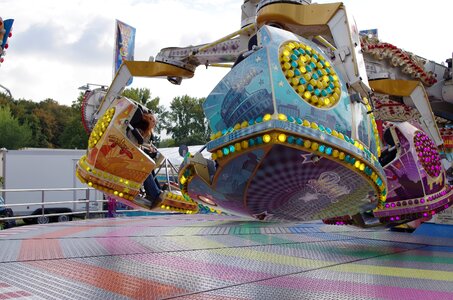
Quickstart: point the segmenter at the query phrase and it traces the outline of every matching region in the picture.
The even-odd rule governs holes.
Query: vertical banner
[[[114,67],[113,78],[124,60],[134,60],[135,38],[136,29],[135,28],[120,21],[116,20],[115,28],[114,63]],[[126,84],[129,85],[132,83],[132,79]]]
[[[359,32],[361,36],[362,35],[366,35],[371,37],[378,38],[378,29],[369,29],[367,30],[362,30]]]

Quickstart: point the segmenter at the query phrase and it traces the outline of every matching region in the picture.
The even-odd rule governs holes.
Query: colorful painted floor
[[[453,239],[429,238],[402,233],[387,232],[381,229],[361,230],[351,227],[328,226],[317,223],[294,224],[246,222],[234,217],[195,215],[160,216],[94,220],[13,228],[0,232],[0,299],[220,299],[453,299]]]

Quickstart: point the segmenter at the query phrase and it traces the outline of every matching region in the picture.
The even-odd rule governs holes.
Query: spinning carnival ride
[[[387,77],[372,76],[376,83],[369,82],[362,51],[364,40],[360,40],[356,25],[350,23],[342,3],[312,4],[308,1],[244,1],[241,30],[210,44],[180,48],[164,48],[157,56],[155,62],[124,61],[107,93],[100,90],[89,93],[83,106],[84,123],[91,132],[88,153],[78,162],[77,173],[80,180],[124,202],[149,209],[138,195],[140,187],[156,163],[141,150],[127,132],[145,111],[140,105],[119,95],[132,76],[165,77],[171,82],[179,84],[183,78],[193,77],[196,66],[235,62],[230,71],[218,84],[202,105],[213,134],[206,148],[212,155],[212,159],[206,159],[199,153],[186,155],[179,172],[181,194],[169,192],[159,207],[188,212],[197,212],[197,203],[228,212],[261,220],[301,220],[324,219],[326,223],[350,223],[366,225],[361,217],[364,212],[371,212],[384,223],[400,223],[428,216],[448,207],[453,199],[436,146],[442,144],[426,93],[419,97],[419,89],[425,91],[423,84],[435,84],[431,77],[408,79],[401,73],[399,82],[414,82],[404,95],[420,114],[422,122],[404,123],[381,122],[390,120],[380,119],[377,124],[374,116],[376,97],[370,87],[385,95],[400,96],[389,88],[396,84]],[[383,63],[375,62],[380,69],[395,72]],[[386,147],[381,154],[381,144]]]

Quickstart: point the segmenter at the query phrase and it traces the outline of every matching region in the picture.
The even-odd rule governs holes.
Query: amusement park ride
[[[198,204],[233,214],[264,220],[299,221],[321,219],[330,224],[352,224],[367,226],[364,216],[372,216],[384,224],[399,224],[433,215],[451,205],[453,196],[438,149],[444,146],[437,124],[449,123],[446,113],[453,103],[453,89],[450,58],[448,67],[417,56],[371,36],[360,35],[342,3],[313,4],[309,1],[244,0],[241,29],[212,43],[196,46],[162,49],[154,61],[124,61],[108,91],[94,90],[86,97],[83,107],[84,123],[91,133],[87,154],[78,162],[77,175],[80,180],[127,204],[148,209],[140,200],[140,188],[156,163],[141,150],[138,144],[127,137],[126,131],[140,118],[144,107],[120,95],[129,80],[135,76],[166,78],[175,85],[194,75],[196,67],[230,64],[231,70],[216,86],[202,106],[213,133],[205,148],[212,154],[211,159],[204,158],[201,153],[187,153],[179,171],[180,192],[170,191],[157,208],[191,213],[197,211]]]

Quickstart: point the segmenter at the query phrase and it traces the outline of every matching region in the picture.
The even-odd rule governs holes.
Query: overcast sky
[[[241,6],[244,0],[66,0],[0,0],[0,12],[3,19],[14,19],[13,36],[9,41],[10,47],[0,68],[0,83],[9,89],[15,98],[39,101],[50,98],[67,105],[77,98],[80,86],[89,83],[110,85],[112,78],[114,32],[115,18],[136,28],[135,60],[148,60],[149,56],[155,56],[161,48],[201,44],[213,41],[240,28]],[[378,28],[380,39],[439,63],[450,57],[453,50],[452,23],[453,1],[393,0],[348,0],[343,2],[355,20],[359,29]],[[228,70],[224,69],[198,67],[193,79],[183,81],[180,87],[161,79],[134,79],[133,87],[145,87],[150,89],[153,96],[159,96],[162,104],[168,106],[173,97],[186,94],[197,97],[206,97]],[[333,2],[323,0],[316,3]]]

